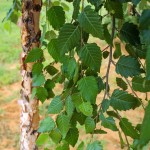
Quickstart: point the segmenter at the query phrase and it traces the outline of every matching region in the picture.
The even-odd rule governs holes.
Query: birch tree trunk
[[[40,117],[39,118],[38,102],[37,98],[31,99],[32,87],[32,67],[33,63],[29,63],[25,64],[25,60],[28,53],[32,48],[39,47],[40,45],[40,40],[41,32],[39,28],[39,25],[40,13],[42,5],[42,1],[40,0],[22,0],[22,16],[21,35],[21,39],[23,52],[21,54],[21,70],[22,78],[21,99],[19,102],[21,105],[22,110],[21,111],[21,129],[20,146],[20,150],[34,150],[38,149],[35,143],[38,135],[37,131],[39,123]]]

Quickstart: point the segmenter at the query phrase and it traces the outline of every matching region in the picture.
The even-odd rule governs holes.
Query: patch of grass
[[[1,38],[0,47],[0,54],[1,58],[0,59],[0,63],[13,63],[19,60],[19,53],[21,52],[20,35],[20,29],[15,25],[11,23],[10,26],[12,31],[10,32],[9,32],[4,29],[4,26],[6,23],[7,22],[0,24],[0,32],[3,34],[0,34],[0,40]]]
[[[4,109],[1,109],[0,107],[0,115],[4,115],[5,113]]]
[[[20,139],[20,134],[18,133],[19,134],[15,134],[14,139],[13,147],[16,149],[19,149],[20,145],[19,143]]]
[[[12,69],[12,66],[16,66],[16,64],[19,64],[19,53],[21,52],[20,35],[20,29],[14,24],[8,21],[0,24],[0,62],[0,87],[4,86],[5,85],[11,84],[20,80],[20,75],[18,69],[13,67],[15,69]],[[8,11],[11,7],[13,0],[6,1],[0,0],[0,20],[1,22],[6,15]],[[10,32],[6,31],[3,27],[7,25],[11,29]]]
[[[8,69],[11,67],[7,65],[3,65],[3,67],[0,63],[0,87],[2,87],[2,86],[14,83],[20,80],[21,79],[19,71],[17,68],[12,69]]]
[[[6,103],[4,102],[8,103],[13,100],[19,97],[19,91],[17,91],[19,90],[15,91],[12,93],[13,94],[3,100],[3,103]]]

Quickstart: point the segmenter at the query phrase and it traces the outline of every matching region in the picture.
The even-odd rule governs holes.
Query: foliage
[[[57,150],[69,149],[69,145],[75,147],[80,135],[78,124],[85,126],[85,132],[88,134],[105,134],[105,131],[97,128],[97,124],[119,133],[121,145],[126,146],[130,149],[139,149],[146,145],[150,140],[148,125],[150,121],[149,117],[150,107],[149,103],[137,95],[136,91],[144,93],[147,101],[150,88],[149,84],[150,80],[150,30],[150,8],[144,6],[149,5],[146,1],[134,0],[77,0],[66,0],[63,4],[56,1],[51,1],[49,6],[48,1],[44,1],[44,7],[46,7],[46,16],[45,26],[52,26],[43,30],[41,48],[37,48],[30,51],[25,61],[28,63],[35,62],[33,69],[33,83],[35,96],[43,103],[47,99],[51,101],[48,107],[47,114],[56,114],[56,120],[48,116],[40,122],[39,132],[44,135],[39,139],[40,143],[43,138],[43,145],[47,138],[47,132],[52,140],[57,144]],[[136,110],[138,106],[146,112],[142,122],[139,122],[140,128],[132,123],[127,117],[125,118],[120,111]],[[100,141],[93,141],[87,145],[86,149],[89,150],[103,149]],[[91,42],[91,38],[97,39],[105,41],[108,45],[105,49],[100,48],[95,41]],[[57,83],[62,84],[63,88],[62,93],[57,94],[52,91]],[[45,65],[44,61],[46,58],[44,54],[45,49],[51,56],[54,60]],[[108,65],[104,76],[101,74],[102,66],[104,59],[108,59]],[[116,84],[117,88],[113,89],[109,80],[110,76],[116,77]],[[85,145],[82,142],[77,149],[84,149]],[[109,74],[114,67],[117,74]],[[123,51],[121,45],[124,45],[128,54]],[[120,39],[118,43],[113,44],[116,38]],[[126,145],[122,136],[122,132],[125,135]],[[104,98],[96,98],[99,93]],[[132,139],[133,143],[129,143],[128,137]],[[68,10],[72,15],[67,17]],[[58,67],[57,70],[55,67],[56,63]],[[6,18],[11,18],[9,14]],[[113,53],[113,47],[115,47],[115,51]],[[118,119],[119,124],[115,123]],[[100,13],[105,11],[106,14]]]

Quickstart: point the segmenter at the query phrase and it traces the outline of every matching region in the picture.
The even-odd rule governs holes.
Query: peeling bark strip
[[[31,99],[32,87],[32,67],[33,63],[29,63],[25,64],[24,62],[28,53],[32,48],[41,46],[40,45],[40,40],[41,32],[39,28],[40,11],[42,6],[42,1],[40,0],[22,0],[22,18],[21,35],[21,39],[23,51],[21,54],[21,71],[22,77],[21,100],[18,102],[20,103],[22,108],[21,117],[21,129],[20,146],[20,150],[34,150],[38,149],[35,143],[38,135],[37,131],[39,123],[40,117],[39,118],[38,102],[37,98]]]

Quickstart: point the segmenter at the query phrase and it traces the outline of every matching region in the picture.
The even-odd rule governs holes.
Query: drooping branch
[[[107,94],[108,96],[108,92],[109,80],[109,76],[110,68],[112,61],[112,51],[113,45],[108,45],[110,46],[107,46],[104,50],[110,47],[110,53],[109,58],[108,65],[107,69],[106,74],[103,79],[107,78],[106,79],[106,88],[104,94],[104,96],[101,102],[98,106],[99,106],[98,114],[97,115],[94,119],[96,119],[96,123],[98,118],[100,111],[101,113],[102,106],[103,105],[101,105],[103,101],[106,97]],[[113,41],[115,33],[115,18],[113,15],[112,20],[112,31],[111,38],[113,44]]]
[[[106,96],[108,93],[109,80],[109,76],[110,68],[112,61],[112,51],[113,45],[110,45],[110,49],[109,60],[107,69],[106,74],[106,87],[104,95],[103,100],[107,97]],[[115,18],[113,15],[112,20],[112,31],[111,38],[113,44],[113,42],[115,31]]]

